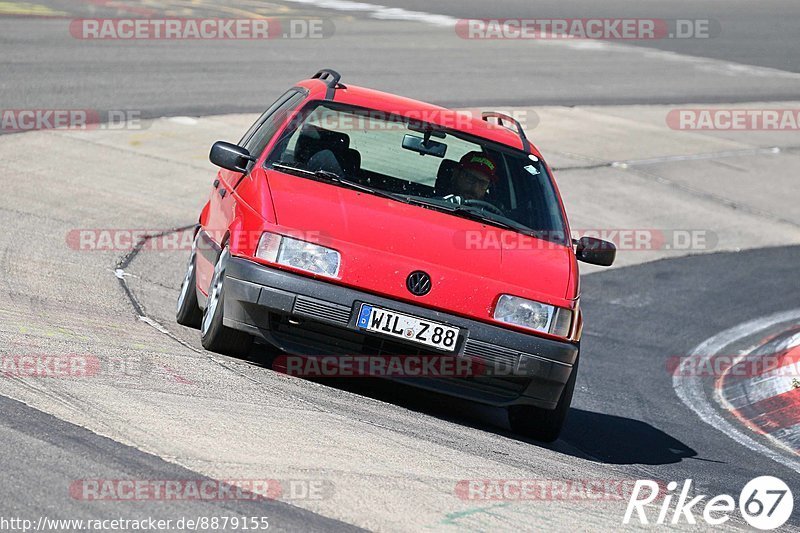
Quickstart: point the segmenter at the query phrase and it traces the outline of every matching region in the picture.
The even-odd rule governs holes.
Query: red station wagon
[[[557,439],[569,408],[576,380],[582,324],[577,260],[606,266],[614,262],[614,245],[587,237],[573,242],[552,172],[515,119],[495,112],[478,117],[373,90],[342,84],[340,74],[326,68],[286,92],[254,124],[237,144],[216,142],[209,157],[220,169],[202,212],[178,303],[177,322],[200,329],[204,348],[232,355],[247,354],[255,337],[293,357],[439,357],[474,363],[467,374],[406,376],[403,382],[479,403],[508,408],[509,424],[515,432],[546,442]]]

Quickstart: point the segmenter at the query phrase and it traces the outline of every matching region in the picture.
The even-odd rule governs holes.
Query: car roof
[[[394,114],[442,126],[467,133],[520,150],[527,151],[541,158],[538,148],[528,141],[528,151],[521,138],[515,131],[475,117],[473,113],[467,113],[372,89],[347,84],[337,86],[332,101]],[[329,85],[318,79],[309,79],[296,84],[309,90],[309,100],[327,100],[329,93]]]

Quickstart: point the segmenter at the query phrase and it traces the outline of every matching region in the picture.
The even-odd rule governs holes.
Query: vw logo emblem
[[[431,277],[426,273],[422,271],[415,271],[410,274],[407,279],[406,286],[411,293],[417,296],[423,296],[429,293],[432,287]]]

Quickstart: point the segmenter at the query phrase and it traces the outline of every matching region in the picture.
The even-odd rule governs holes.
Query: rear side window
[[[287,114],[296,108],[305,98],[305,93],[297,89],[292,89],[283,95],[264,112],[248,131],[239,143],[239,145],[247,149],[253,157],[259,157],[269,142],[285,119]]]

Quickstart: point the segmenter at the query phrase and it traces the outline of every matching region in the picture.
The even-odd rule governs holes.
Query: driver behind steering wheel
[[[460,159],[459,164],[453,171],[451,185],[452,193],[444,196],[444,199],[457,204],[462,204],[468,200],[487,201],[487,197],[490,186],[497,181],[496,164],[486,153],[471,150]]]

